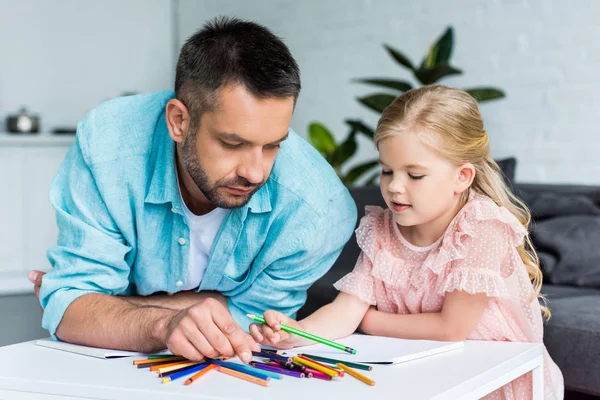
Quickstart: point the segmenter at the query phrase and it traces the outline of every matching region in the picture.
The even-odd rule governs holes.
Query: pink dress
[[[427,247],[418,247],[408,242],[401,234],[390,210],[377,207],[366,207],[367,212],[356,232],[357,241],[362,251],[354,270],[334,284],[338,290],[354,295],[384,312],[406,314],[441,311],[445,293],[459,290],[473,294],[486,293],[490,301],[479,322],[467,339],[482,340],[543,343],[543,323],[539,302],[530,300],[533,294],[533,288],[524,265],[516,249],[523,241],[527,231],[506,208],[498,206],[489,198],[480,194],[472,194],[467,203],[454,218],[440,239]],[[563,376],[544,348],[545,400],[562,399],[564,395]],[[506,385],[489,395],[485,399],[531,399],[531,372]]]

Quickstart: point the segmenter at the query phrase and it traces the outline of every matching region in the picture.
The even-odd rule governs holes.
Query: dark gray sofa
[[[514,184],[514,192],[531,207],[534,220],[532,233],[537,250],[536,235],[542,249],[538,249],[541,259],[553,269],[545,272],[543,291],[548,300],[552,316],[545,329],[545,342],[549,352],[563,372],[567,394],[566,399],[584,398],[589,399],[600,398],[600,287],[597,283],[600,279],[600,258],[591,258],[598,261],[589,274],[579,272],[571,265],[565,264],[568,258],[578,257],[583,252],[600,254],[600,236],[596,247],[584,242],[589,239],[593,245],[600,230],[590,233],[590,237],[579,239],[572,245],[569,254],[561,254],[562,249],[552,249],[552,238],[562,235],[581,234],[563,230],[556,232],[551,231],[562,213],[585,222],[597,221],[600,228],[600,216],[585,215],[588,211],[593,214],[595,210],[580,211],[583,208],[597,207],[600,215],[600,187],[569,185]],[[330,271],[309,289],[307,302],[297,315],[301,318],[334,299],[337,294],[333,283],[352,270],[359,253],[359,249],[353,236]],[[350,189],[358,208],[359,218],[363,216],[365,205],[384,205],[378,187],[360,187]],[[574,222],[580,226],[582,222]]]

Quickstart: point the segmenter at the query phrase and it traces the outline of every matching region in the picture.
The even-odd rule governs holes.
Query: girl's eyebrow
[[[423,169],[423,170],[427,169],[426,167],[420,164],[410,164],[403,167],[406,169]]]
[[[410,164],[403,166],[403,169],[410,169],[427,170],[427,167],[424,166],[420,164],[413,163],[411,164]],[[378,161],[380,165],[385,166],[387,166],[380,158]]]

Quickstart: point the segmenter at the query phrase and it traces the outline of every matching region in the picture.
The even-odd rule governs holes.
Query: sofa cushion
[[[554,285],[543,285],[542,292],[547,296],[552,316],[545,329],[544,341],[550,354],[561,370],[565,380],[565,387],[570,390],[574,390],[600,396],[600,312],[600,289],[582,288]]]

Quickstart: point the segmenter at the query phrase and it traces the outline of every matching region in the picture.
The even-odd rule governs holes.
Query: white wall
[[[319,120],[334,130],[339,139],[347,134],[342,119],[361,117],[375,124],[376,116],[356,102],[354,98],[371,92],[370,87],[350,82],[355,77],[411,77],[393,62],[381,46],[384,41],[401,50],[416,62],[420,61],[427,47],[449,24],[454,26],[456,43],[453,64],[466,72],[463,76],[441,81],[459,87],[491,85],[505,89],[508,98],[482,105],[482,110],[491,139],[492,152],[495,157],[514,156],[518,157],[517,181],[562,182],[600,184],[600,130],[596,121],[600,115],[600,82],[597,71],[600,66],[600,25],[597,18],[600,13],[600,2],[592,0],[577,0],[573,2],[541,0],[455,0],[451,1],[417,0],[354,0],[334,1],[312,0],[264,0],[258,1],[178,0],[179,40],[180,44],[207,19],[223,14],[252,19],[264,24],[285,39],[302,69],[303,89],[292,126],[298,132],[305,135],[309,121]],[[366,141],[355,162],[376,156]]]
[[[24,105],[41,116],[43,129],[48,131],[60,125],[75,126],[87,111],[102,101],[119,95],[125,91],[153,91],[172,87],[174,64],[171,0],[111,0],[93,1],[63,0],[44,1],[34,0],[0,0],[0,131],[4,130],[5,117],[17,111],[20,106]]]

